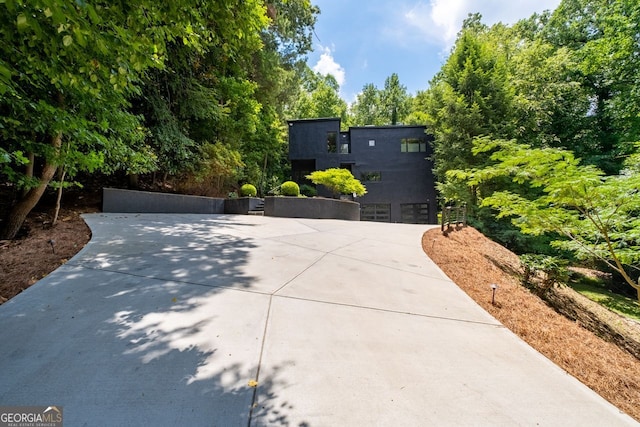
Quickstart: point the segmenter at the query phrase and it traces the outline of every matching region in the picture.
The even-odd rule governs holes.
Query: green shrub
[[[526,254],[519,257],[524,269],[524,273],[522,281],[524,285],[536,293],[542,295],[549,289],[557,284],[562,284],[567,282],[569,276],[567,267],[568,263],[566,260],[551,256],[532,254]]]
[[[255,197],[257,194],[257,190],[255,186],[251,184],[243,184],[240,190],[240,194],[245,197]]]
[[[317,196],[317,192],[316,188],[307,184],[303,184],[301,185],[300,186],[300,193],[308,197],[313,197]]]
[[[296,183],[292,181],[285,181],[281,186],[281,191],[282,195],[287,196],[292,196],[296,197],[300,195],[300,189],[297,183]]]

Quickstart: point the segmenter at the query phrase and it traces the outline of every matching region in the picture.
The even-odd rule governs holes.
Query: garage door
[[[361,207],[361,220],[365,221],[390,222],[390,204],[362,204]]]

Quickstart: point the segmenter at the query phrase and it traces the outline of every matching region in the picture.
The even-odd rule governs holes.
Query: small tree
[[[553,247],[572,251],[578,258],[602,260],[611,268],[621,274],[625,281],[636,290],[640,302],[640,284],[631,277],[628,270],[640,270],[640,153],[631,156],[626,163],[626,168],[620,175],[608,176],[594,166],[582,165],[570,151],[549,148],[537,149],[511,141],[479,139],[474,142],[474,153],[495,151],[490,158],[496,163],[485,168],[462,171],[448,171],[448,178],[461,179],[472,186],[498,179],[509,178],[523,190],[520,194],[517,189],[493,192],[483,199],[482,205],[492,207],[498,211],[498,217],[511,217],[513,222],[523,233],[535,235],[546,234],[565,237],[551,242]],[[525,197],[533,188],[539,195]]]
[[[340,168],[332,168],[322,171],[315,171],[305,177],[310,180],[315,184],[323,185],[326,187],[336,196],[343,194],[347,195],[354,194],[358,196],[363,196],[367,192],[365,187],[360,181],[355,178],[349,170]]]

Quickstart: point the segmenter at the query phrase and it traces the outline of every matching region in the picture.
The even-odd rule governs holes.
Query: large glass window
[[[405,138],[401,140],[401,152],[426,152],[426,142],[424,139],[416,138]]]
[[[350,141],[347,135],[343,133],[342,132],[339,150],[340,155],[341,154],[350,154],[351,152],[351,146]]]
[[[330,153],[336,153],[337,151],[337,133],[335,132],[328,132],[327,135],[327,152]]]

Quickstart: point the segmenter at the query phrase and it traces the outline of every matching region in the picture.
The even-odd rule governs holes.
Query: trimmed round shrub
[[[240,190],[240,194],[245,197],[255,197],[257,194],[257,190],[255,186],[251,184],[243,184]]]
[[[292,196],[296,197],[299,196],[300,192],[300,188],[299,188],[298,184],[292,181],[285,181],[281,186],[281,191],[282,195],[287,196]]]
[[[317,196],[317,192],[316,188],[307,184],[304,184],[300,185],[300,193],[305,196],[309,197],[313,197]]]

